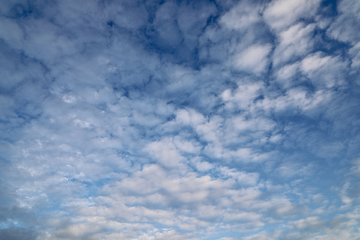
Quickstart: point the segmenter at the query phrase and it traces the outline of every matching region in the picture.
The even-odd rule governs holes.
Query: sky
[[[360,1],[348,0],[331,1],[327,0],[199,0],[195,1],[171,0],[1,0],[0,8],[0,240],[278,240],[360,240]]]

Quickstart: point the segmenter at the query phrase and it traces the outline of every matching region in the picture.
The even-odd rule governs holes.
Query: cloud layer
[[[0,239],[75,239],[160,239],[257,240],[286,239],[359,239],[360,163],[360,77],[359,3],[351,0],[331,1],[285,0],[260,1],[64,1],[18,1],[0,2],[0,136]]]

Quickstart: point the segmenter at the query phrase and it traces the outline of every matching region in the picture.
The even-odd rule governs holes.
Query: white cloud
[[[179,152],[181,151],[189,153],[195,153],[199,151],[199,148],[194,146],[191,142],[182,141],[177,137],[174,142],[170,139],[165,139],[159,141],[150,143],[143,149],[147,152],[157,161],[161,164],[167,167],[179,167],[186,163],[186,158]]]
[[[359,22],[360,18],[358,13],[360,10],[360,6],[359,2],[355,1],[347,0],[341,0],[337,6],[337,11],[338,9],[339,14],[334,22],[332,23],[327,31],[328,35],[334,38],[344,42],[349,42],[355,45],[360,39],[360,33],[356,30],[360,28]]]
[[[227,105],[230,109],[235,103],[240,109],[246,109],[250,108],[256,98],[261,95],[261,91],[263,87],[263,83],[243,83],[239,82],[238,84],[238,88],[234,91],[230,89],[225,90],[221,95],[221,96],[223,100],[229,104]]]
[[[230,169],[226,167],[223,167],[220,169],[222,174],[224,175],[232,178],[242,185],[245,186],[255,186],[257,183],[259,179],[259,174],[257,173],[247,173],[242,171],[240,172],[235,169]]]
[[[259,233],[252,236],[246,237],[245,236],[244,240],[272,240],[275,238],[270,237],[267,232],[263,231]]]
[[[346,61],[342,61],[339,57],[324,56],[321,52],[318,52],[308,56],[302,60],[301,67],[302,71],[310,78],[315,86],[325,86],[330,88],[336,85],[340,85],[344,84],[344,77],[343,73],[346,69],[348,65]]]
[[[213,168],[214,166],[211,164],[207,162],[196,162],[196,169],[199,171],[207,171]]]
[[[320,220],[318,216],[314,216],[310,217],[306,217],[308,218],[298,220],[293,223],[295,228],[303,230],[307,230],[313,228],[317,230],[322,226],[323,221]]]
[[[232,118],[231,117],[230,122],[234,129],[240,132],[246,132],[269,131],[275,127],[275,123],[270,120],[271,119],[264,118],[248,119],[244,116],[236,116]]]
[[[304,23],[299,23],[290,27],[284,31],[280,32],[279,37],[280,44],[276,48],[274,52],[274,64],[275,66],[281,63],[286,62],[298,57],[301,57],[307,54],[312,50],[314,45],[314,41],[312,37],[315,26],[314,24],[305,25]]]
[[[359,173],[358,154],[359,131],[357,71],[359,51],[356,32],[351,35],[351,24],[356,18],[357,3],[344,0],[338,3],[339,16],[327,16],[328,23],[319,25],[325,7],[318,0],[272,1],[266,4],[243,1],[239,3],[219,1],[215,3],[199,2],[125,2],[71,1],[52,2],[6,1],[0,2],[0,69],[3,74],[0,83],[0,188],[2,193],[0,197],[0,236],[7,239],[208,239],[359,239],[356,228],[359,214],[356,204],[359,200],[357,177]],[[333,40],[322,36],[328,25],[327,33]]]
[[[245,1],[241,2],[234,7],[228,12],[222,16],[219,22],[225,26],[230,29],[237,30],[246,30],[252,25],[262,21],[260,14],[261,12],[261,6],[259,5],[252,5]]]
[[[197,125],[204,122],[204,116],[192,109],[187,109],[189,110],[183,109],[179,110],[178,110],[176,114],[176,121],[179,123],[189,125]]]
[[[313,17],[316,13],[319,6],[320,1],[318,0],[312,1],[314,0],[278,0],[270,2],[264,12],[264,17],[266,21],[272,28],[276,30],[280,30],[286,28],[290,26],[294,23],[302,18],[307,19]]]
[[[265,45],[253,45],[245,49],[240,51],[234,55],[233,62],[235,69],[241,70],[249,72],[254,73],[257,75],[263,73],[268,65],[268,56],[271,50],[272,46],[269,44]]]
[[[277,71],[276,78],[277,76],[277,82],[279,82],[284,88],[288,88],[295,84],[295,82],[293,79],[299,71],[300,63],[298,62],[295,63],[286,65]]]
[[[356,45],[349,49],[349,53],[352,57],[352,61],[351,66],[355,71],[360,65],[360,43],[359,41]]]

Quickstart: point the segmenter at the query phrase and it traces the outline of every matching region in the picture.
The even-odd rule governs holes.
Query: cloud
[[[241,185],[248,186],[255,186],[257,183],[259,178],[259,174],[257,173],[253,173],[239,172],[234,169],[230,169],[226,167],[222,167],[221,170],[222,174],[224,175],[232,178],[239,182]]]
[[[322,224],[318,217],[314,216],[316,217],[309,217],[305,219],[298,220],[294,222],[294,227],[298,229],[304,230],[306,229],[313,228],[318,229],[320,224]]]
[[[328,29],[327,32],[331,37],[337,39],[341,41],[350,43],[355,44],[360,40],[360,36],[357,31],[353,31],[359,28],[359,17],[357,13],[360,8],[360,3],[347,0],[342,0],[344,1],[340,1],[337,7],[339,14],[338,16]]]
[[[278,0],[270,3],[268,5],[264,12],[264,17],[266,21],[270,26],[272,28],[276,30],[280,30],[288,27],[303,17],[305,19],[313,17],[316,13],[319,6],[320,1],[298,0],[294,1],[286,0]]]
[[[286,30],[280,33],[280,43],[275,50],[274,55],[274,64],[277,65],[282,62],[290,61],[299,57],[303,56],[313,49],[314,41],[312,38],[312,34],[315,28],[315,24],[310,24],[306,26],[302,23],[297,24],[290,27]]]
[[[338,3],[336,16],[334,5],[308,0],[259,2],[205,1],[190,2],[174,1],[125,1],[54,2],[40,1],[1,1],[0,6],[0,161],[0,238],[9,239],[271,239],[358,239],[359,165],[359,113],[358,85],[359,45],[356,33],[357,3],[344,0]]]
[[[360,54],[359,56],[360,49],[360,43],[357,43],[355,46],[350,49],[349,48],[349,53],[353,56],[352,61],[351,67],[355,69],[357,67],[360,65]]]
[[[249,72],[256,73],[254,74],[258,75],[264,72],[266,67],[267,67],[268,61],[267,57],[271,50],[271,45],[253,45],[242,51],[240,52],[235,54],[233,61],[233,66],[234,64],[235,69],[243,70]]]
[[[263,232],[261,232],[252,236],[243,238],[246,240],[272,240],[274,239],[269,236],[268,235],[264,230]]]
[[[183,157],[181,155],[177,149],[174,144],[167,142],[170,140],[164,139],[163,141],[159,142],[155,142],[151,143],[145,147],[146,152],[147,151],[154,157],[162,164],[165,166],[170,167],[177,167],[183,162],[187,160]]]
[[[302,65],[301,67],[304,73],[311,79],[318,79],[317,82],[312,81],[314,85],[324,85],[327,87],[332,87],[339,84],[339,85],[344,84],[343,79],[343,72],[347,67],[347,63],[343,61],[337,57],[325,56],[320,52],[310,55],[302,60]]]
[[[15,239],[13,240],[20,239],[33,240],[37,239],[37,233],[31,230],[26,229],[19,227],[12,227],[14,228],[9,228],[1,229],[0,232],[0,237],[4,239]]]
[[[245,1],[243,1],[238,4],[232,8],[226,13],[221,17],[220,22],[222,24],[228,28],[230,29],[237,30],[248,30],[249,27],[253,25],[262,21],[260,14],[261,14],[261,5],[252,5]]]

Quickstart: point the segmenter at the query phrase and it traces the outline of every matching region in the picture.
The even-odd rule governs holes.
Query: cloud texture
[[[259,240],[288,239],[359,239],[360,199],[360,71],[359,2],[351,0],[332,1],[288,0],[258,1],[127,1],[81,1],[5,0],[0,3],[0,221],[0,239],[58,240],[125,239],[147,240],[158,239]]]

